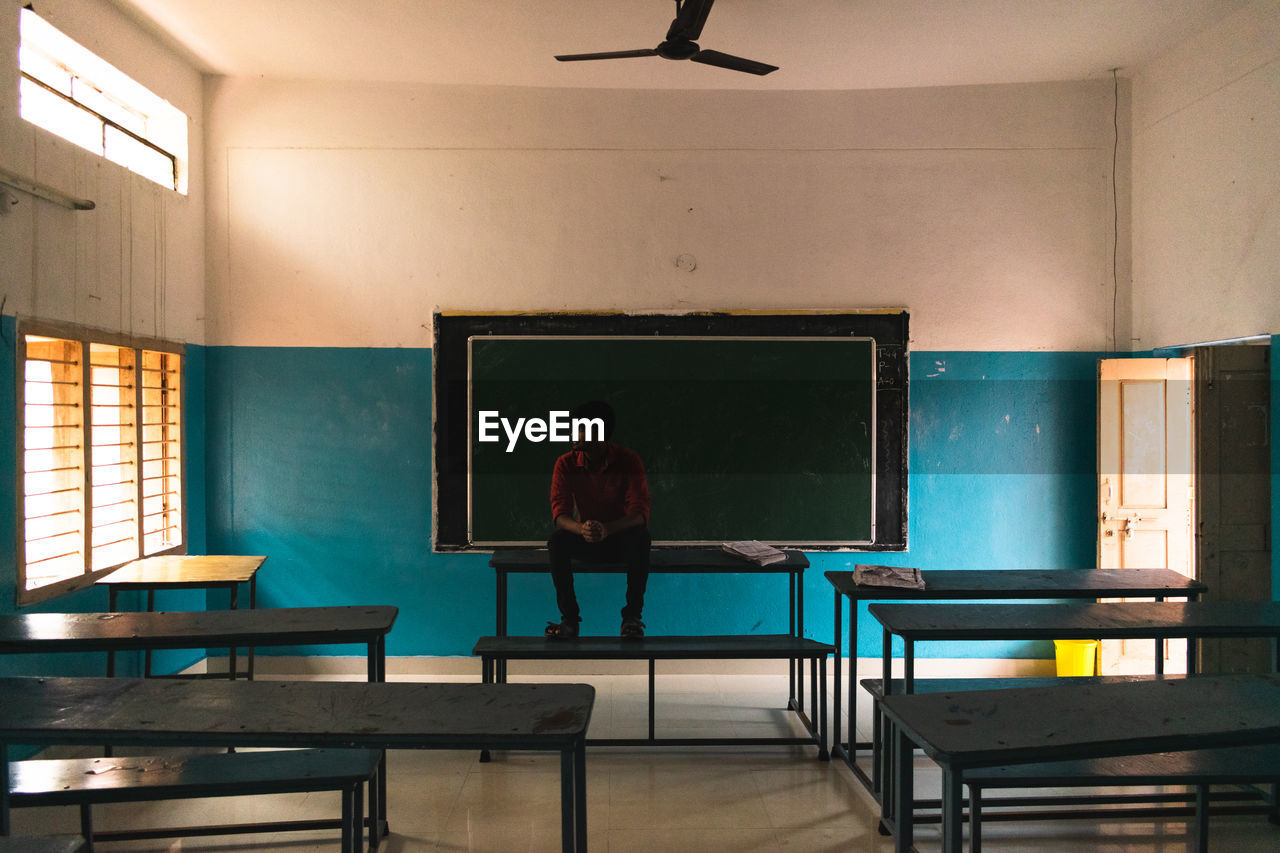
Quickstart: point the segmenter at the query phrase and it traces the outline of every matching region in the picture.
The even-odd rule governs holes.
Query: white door
[[[1193,545],[1194,493],[1193,440],[1193,359],[1105,359],[1100,361],[1099,402],[1099,489],[1098,564],[1100,568],[1168,568],[1194,578]],[[1155,644],[1152,640],[1103,641],[1100,657],[1103,674],[1153,672]],[[1185,640],[1164,643],[1165,672],[1185,672]]]

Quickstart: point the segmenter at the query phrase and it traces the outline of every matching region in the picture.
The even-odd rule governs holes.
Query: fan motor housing
[[[687,40],[667,40],[660,44],[656,49],[659,56],[665,59],[676,60],[688,60],[701,51],[697,43]]]

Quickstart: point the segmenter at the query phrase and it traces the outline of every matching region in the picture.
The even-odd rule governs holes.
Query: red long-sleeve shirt
[[[642,513],[647,524],[650,510],[650,496],[644,466],[638,454],[626,448],[611,443],[606,445],[605,463],[599,471],[588,470],[585,455],[582,451],[571,451],[560,456],[556,461],[553,471],[550,496],[553,521],[561,515],[567,515],[580,521],[594,520],[606,523],[634,513]]]

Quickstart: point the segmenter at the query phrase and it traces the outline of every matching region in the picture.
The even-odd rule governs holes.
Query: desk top
[[[858,585],[853,582],[851,571],[828,571],[823,574],[838,592],[856,600],[869,599],[902,600],[935,599],[1152,597],[1199,595],[1207,590],[1204,584],[1168,569],[964,570],[925,570],[921,573],[927,587],[923,590]]]
[[[326,607],[184,612],[77,613],[0,614],[0,653],[35,653],[104,651],[237,645],[296,645],[362,642],[391,631],[399,610],[393,606],[341,606]]]
[[[762,567],[716,548],[682,548],[677,549],[653,549],[650,556],[650,573],[673,573],[688,572],[711,573],[759,573],[800,572],[811,565],[802,551],[786,550],[787,559]],[[549,558],[546,549],[499,549],[494,552],[488,564],[501,572],[545,572],[549,570]],[[624,563],[588,563],[575,560],[572,567],[578,572],[601,573],[626,572]]]
[[[1280,636],[1280,602],[1149,602],[1033,604],[945,604],[923,603],[896,604],[875,602],[869,605],[868,612],[890,632],[912,640],[1045,639],[1119,639],[1185,637],[1241,637]]]
[[[971,692],[945,692],[886,696],[881,703],[882,710],[938,763],[958,768],[1219,747],[1280,742],[1280,675],[1233,675],[1043,687],[1016,688]]]
[[[205,586],[212,584],[244,583],[251,580],[265,560],[264,556],[217,555],[167,555],[136,560],[97,580],[96,583],[118,586],[160,587]]]
[[[119,678],[7,678],[0,678],[0,740],[28,744],[85,743],[130,746],[196,745],[213,746],[309,746],[395,748],[515,748],[560,749],[573,747],[585,735],[594,699],[594,688],[584,684],[503,684],[215,681]]]

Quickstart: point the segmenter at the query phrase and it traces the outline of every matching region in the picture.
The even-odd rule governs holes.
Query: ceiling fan
[[[578,61],[656,56],[672,60],[690,60],[701,63],[757,75],[764,75],[779,69],[775,66],[711,50],[701,49],[695,40],[699,37],[714,0],[675,0],[677,11],[664,40],[656,48],[554,56],[558,61]]]

